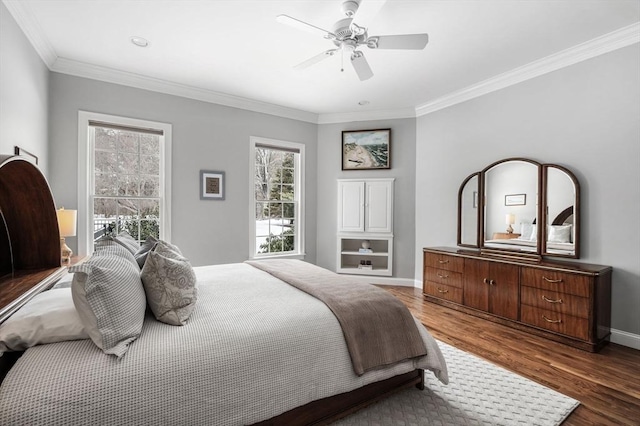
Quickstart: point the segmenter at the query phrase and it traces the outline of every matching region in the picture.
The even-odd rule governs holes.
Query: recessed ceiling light
[[[135,45],[141,47],[147,47],[149,44],[148,40],[147,40],[144,38],[136,36],[134,36],[130,38],[130,41]]]
[[[369,104],[370,102],[366,100],[363,100],[358,102],[358,105],[363,106],[365,106]]]

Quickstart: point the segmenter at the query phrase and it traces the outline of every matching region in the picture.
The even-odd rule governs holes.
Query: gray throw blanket
[[[271,259],[272,260],[246,261],[250,265],[262,270],[315,297],[325,303],[337,318],[342,328],[355,373],[361,375],[367,371],[428,353],[411,314],[403,303],[384,290],[368,284],[356,281],[311,264],[299,260]]]

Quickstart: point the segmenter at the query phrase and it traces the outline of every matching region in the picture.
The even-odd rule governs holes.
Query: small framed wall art
[[[342,170],[390,169],[391,129],[378,129],[374,130],[342,131]]]
[[[212,171],[200,170],[200,200],[225,200],[225,172],[221,171]]]
[[[526,194],[513,194],[509,195],[505,195],[505,206],[521,206],[526,205]]]

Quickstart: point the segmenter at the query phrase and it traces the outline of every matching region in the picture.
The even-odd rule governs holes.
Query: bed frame
[[[48,289],[66,273],[66,267],[61,265],[60,240],[54,201],[49,185],[37,166],[18,156],[0,156],[0,324],[35,295]],[[323,425],[344,417],[397,391],[413,386],[424,390],[424,370],[417,369],[411,372],[373,383],[352,391],[312,402],[255,425]],[[0,357],[0,382],[22,353],[17,351]]]

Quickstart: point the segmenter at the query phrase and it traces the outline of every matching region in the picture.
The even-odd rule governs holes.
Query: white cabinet
[[[337,273],[392,276],[393,244],[393,191],[394,179],[338,179],[338,236],[337,259]],[[365,251],[362,246],[364,241],[368,241],[369,249]]]
[[[369,179],[365,180],[341,179],[338,183],[338,232],[359,232],[382,233],[391,233],[393,228],[393,185],[394,179]]]

